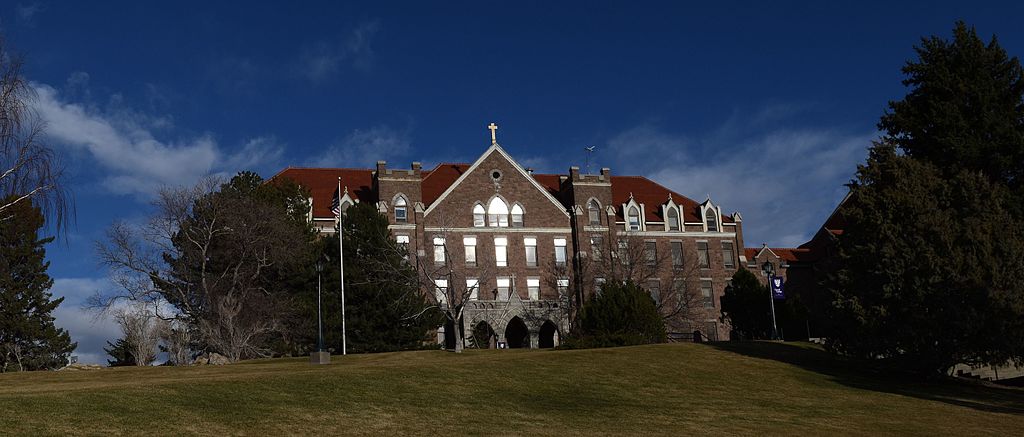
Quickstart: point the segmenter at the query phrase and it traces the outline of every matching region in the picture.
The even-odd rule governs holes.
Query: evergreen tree
[[[442,321],[440,313],[427,300],[419,286],[415,271],[406,258],[408,250],[396,243],[388,228],[389,222],[371,203],[357,203],[346,210],[343,222],[344,232],[344,259],[347,347],[349,352],[380,352],[421,348],[429,339],[429,332],[439,327]],[[338,279],[338,241],[335,235],[322,239],[325,261],[323,291],[325,344],[337,351],[341,351],[340,286]],[[312,338],[315,342],[315,286],[312,298]]]
[[[726,288],[725,294],[721,297],[721,320],[730,324],[733,330],[741,334],[744,339],[765,339],[770,338],[772,323],[768,298],[769,294],[768,288],[759,281],[755,274],[745,269],[739,269],[732,277],[731,286]]]
[[[108,366],[112,367],[129,366],[134,366],[135,362],[129,350],[129,346],[124,338],[120,338],[114,343],[107,342],[108,348],[104,348],[104,351],[113,359],[107,360]]]
[[[994,37],[987,44],[979,38],[975,30],[962,22],[956,22],[951,42],[937,36],[922,39],[921,45],[915,49],[919,59],[907,63],[902,70],[907,76],[903,83],[911,89],[902,100],[889,103],[889,110],[881,119],[878,127],[886,133],[886,140],[912,158],[933,164],[940,173],[948,177],[961,170],[977,170],[998,184],[1007,184],[1016,191],[1022,187],[1024,148],[1024,72],[1018,59],[1007,54]]]
[[[848,225],[838,239],[837,267],[823,283],[833,298],[826,312],[831,323],[829,348],[864,358],[885,358],[922,373],[943,373],[956,363],[1002,365],[1008,360],[1024,363],[1024,273],[1020,260],[1024,254],[1024,238],[1021,177],[1024,172],[1024,83],[1020,61],[1007,55],[994,38],[987,45],[961,21],[955,27],[951,42],[937,37],[926,38],[916,50],[919,58],[903,67],[909,92],[901,101],[892,102],[878,126],[887,134],[872,147],[866,164],[860,166],[842,211]]]
[[[658,311],[656,304],[647,291],[628,279],[626,282],[609,282],[602,285],[600,293],[586,301],[581,308],[576,330],[565,343],[565,347],[606,347],[658,343],[664,342],[667,336],[663,319]]]
[[[886,357],[899,365],[923,373],[943,373],[956,363],[981,364],[1001,364],[1024,357],[1024,276],[1024,232],[1008,208],[1011,199],[1006,188],[993,183],[976,171],[962,171],[947,179],[934,165],[898,154],[891,145],[876,144],[866,165],[861,167],[843,211],[849,223],[839,241],[838,259],[840,267],[825,283],[834,295],[829,319],[834,323],[829,345],[838,351],[866,358]]]
[[[54,369],[66,365],[68,357],[76,346],[66,331],[55,326],[52,313],[64,298],[53,299],[48,290],[54,283],[46,272],[49,264],[45,259],[44,245],[51,242],[53,238],[39,238],[38,233],[45,220],[39,208],[28,202],[18,202],[6,210],[7,218],[0,220],[0,372],[30,370]]]

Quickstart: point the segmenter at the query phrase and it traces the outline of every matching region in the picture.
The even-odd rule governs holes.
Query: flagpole
[[[342,334],[342,354],[347,356],[346,322],[345,313],[344,269],[343,264],[343,241],[342,212],[340,208],[340,200],[342,195],[341,188],[341,178],[339,175],[338,180],[338,195],[339,199],[338,226],[339,248],[339,274],[341,297]]]

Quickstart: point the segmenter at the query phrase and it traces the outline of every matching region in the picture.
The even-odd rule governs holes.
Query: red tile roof
[[[642,176],[612,176],[612,194],[619,220],[625,220],[620,206],[628,201],[631,194],[637,202],[645,205],[645,221],[664,221],[660,206],[666,203],[671,193],[673,202],[681,206],[685,222],[702,222],[699,203]],[[724,222],[734,222],[731,216],[724,214],[722,218]]]
[[[422,180],[421,188],[422,196],[422,200],[425,206],[429,206],[463,174],[466,172],[471,165],[463,163],[440,163],[433,170],[421,172]]]
[[[289,167],[271,177],[268,181],[287,178],[310,190],[313,200],[313,217],[329,217],[333,215],[330,211],[330,204],[338,184],[338,177],[340,176],[343,191],[347,186],[349,196],[362,202],[376,202],[376,195],[373,191],[373,184],[372,169],[320,168],[303,168]]]
[[[289,167],[269,179],[288,178],[311,190],[314,200],[313,213],[315,217],[330,217],[329,204],[337,185],[337,178],[341,175],[343,187],[347,186],[350,196],[364,202],[377,202],[377,194],[373,190],[373,169],[314,168]],[[645,204],[646,221],[663,221],[660,205],[668,201],[670,192],[674,202],[682,207],[684,222],[701,222],[698,203],[687,197],[673,191],[642,176],[612,176],[612,194],[618,217],[622,221],[621,205],[627,202],[631,194],[637,202]],[[432,204],[461,176],[472,166],[465,163],[440,163],[434,169],[422,171],[422,200],[425,206]],[[558,200],[562,175],[554,174],[536,174],[532,174],[536,181]],[[723,221],[732,222],[732,216],[723,216]]]
[[[807,248],[767,248],[779,258],[789,263],[807,260],[811,254],[811,250]],[[759,247],[755,248],[744,248],[744,254],[748,260],[752,260],[756,258],[758,253],[764,248]]]

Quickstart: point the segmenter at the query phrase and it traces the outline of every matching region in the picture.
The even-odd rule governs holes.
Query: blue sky
[[[141,220],[159,186],[192,184],[201,176],[250,169],[268,176],[287,165],[364,167],[381,158],[403,168],[411,162],[471,161],[489,145],[488,122],[499,123],[499,142],[520,161],[543,172],[565,172],[570,165],[584,165],[583,146],[597,145],[593,167],[608,166],[617,174],[643,174],[701,201],[707,193],[726,210],[743,213],[746,245],[795,246],[809,237],[846,191],[843,186],[863,159],[887,101],[903,96],[901,67],[922,35],[948,35],[956,19],[964,19],[986,37],[996,34],[1011,54],[1024,54],[1024,36],[1018,24],[1024,8],[1020,3],[892,2],[719,2],[715,5],[680,2],[533,2],[383,2],[370,6],[304,2],[297,6],[243,2],[211,6],[205,2],[166,4],[9,1],[0,6],[0,32],[27,57],[25,72],[38,91],[37,111],[49,122],[50,140],[68,162],[77,204],[77,223],[65,241],[48,247],[55,294],[68,298],[57,314],[59,324],[71,330],[83,361],[103,362],[102,342],[118,334],[110,322],[79,310],[86,295],[109,284],[93,253],[93,244],[114,219]]]

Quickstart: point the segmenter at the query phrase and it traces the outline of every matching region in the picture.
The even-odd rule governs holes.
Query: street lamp
[[[768,279],[768,286],[769,296],[772,318],[772,331],[771,340],[778,340],[776,318],[774,304],[774,297],[771,288],[771,283],[774,277],[775,269],[774,264],[769,261],[765,261],[761,268]]]

